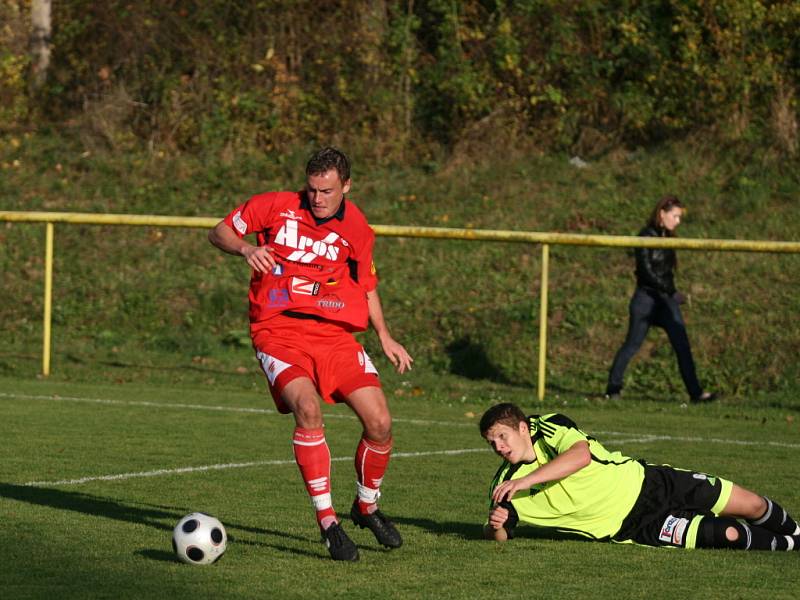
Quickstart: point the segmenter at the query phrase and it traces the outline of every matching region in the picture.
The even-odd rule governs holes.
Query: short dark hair
[[[527,424],[528,418],[522,410],[517,406],[511,403],[502,403],[493,406],[486,411],[481,418],[479,426],[481,435],[485,437],[486,434],[490,428],[499,423],[514,428],[518,427],[519,423],[523,422]]]
[[[341,182],[347,182],[350,178],[350,163],[346,155],[341,151],[333,147],[325,147],[312,155],[309,159],[306,166],[306,176],[320,175],[326,173],[332,169],[336,170]]]

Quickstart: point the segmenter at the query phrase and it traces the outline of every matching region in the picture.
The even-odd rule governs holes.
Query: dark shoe
[[[347,535],[339,523],[335,523],[322,532],[322,538],[333,560],[344,561],[359,561],[359,555],[357,547]]]
[[[711,402],[717,399],[717,394],[713,392],[704,392],[698,396],[696,396],[691,398],[691,402],[696,404],[705,403]]]
[[[384,546],[390,548],[399,548],[402,544],[402,538],[392,522],[385,517],[379,509],[370,514],[365,515],[360,512],[358,504],[358,500],[354,501],[350,513],[351,519],[357,527],[370,529],[375,536],[377,541]]]
[[[606,399],[616,400],[621,398],[622,390],[613,388],[607,388],[605,392],[604,397]]]

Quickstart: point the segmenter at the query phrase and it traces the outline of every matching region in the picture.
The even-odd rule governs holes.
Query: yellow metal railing
[[[741,240],[666,238],[646,238],[634,236],[617,236],[447,228],[384,225],[373,225],[374,232],[380,236],[485,241],[517,242],[542,245],[542,262],[539,324],[538,399],[543,400],[545,390],[549,261],[549,246],[553,244],[604,247],[654,247],[697,250],[784,253],[800,253],[800,242],[785,242]],[[46,377],[50,372],[52,292],[54,241],[54,223],[195,228],[207,229],[216,225],[220,219],[202,217],[46,212],[0,211],[0,221],[46,223],[46,231],[43,333],[42,374]]]

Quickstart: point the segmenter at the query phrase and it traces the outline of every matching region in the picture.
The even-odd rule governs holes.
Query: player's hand
[[[382,349],[398,373],[403,373],[408,370],[411,370],[413,359],[402,345],[389,336],[385,339],[381,339]]]
[[[493,502],[498,504],[506,500],[511,500],[516,492],[520,490],[529,489],[521,478],[514,480],[504,481],[493,490],[492,497]]]
[[[272,254],[273,249],[266,246],[248,246],[241,251],[249,266],[257,272],[264,273],[271,271],[277,263]]]
[[[497,530],[503,528],[508,519],[509,515],[508,509],[498,506],[494,506],[489,513],[488,524],[492,529]]]

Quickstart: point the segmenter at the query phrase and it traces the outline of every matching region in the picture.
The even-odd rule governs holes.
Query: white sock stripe
[[[785,537],[787,541],[787,551],[791,551],[794,550],[794,539],[790,536],[785,536]]]
[[[321,445],[326,443],[325,437],[318,441],[310,442],[306,442],[295,439],[291,442],[295,445],[311,447],[312,446],[316,446]]]
[[[764,498],[766,501],[768,506],[766,511],[762,517],[752,522],[753,525],[760,525],[767,521],[770,517],[773,509],[773,503],[769,498],[765,497]]]
[[[357,488],[357,494],[360,501],[370,504],[376,503],[380,497],[380,493],[379,489],[373,489],[356,482]]]
[[[365,442],[365,445],[366,451],[370,451],[383,455],[388,454],[391,452],[392,448],[391,446],[384,450],[379,450],[374,447],[367,442]]]
[[[330,493],[320,494],[311,496],[311,500],[314,507],[316,511],[324,510],[332,507],[332,497]]]
[[[752,534],[751,530],[747,524],[746,523],[742,523],[743,526],[746,532],[747,539],[746,543],[745,550],[749,550],[751,546],[752,540]]]
[[[326,489],[328,485],[329,479],[328,477],[321,477],[307,482],[308,486],[313,489],[318,491]]]

